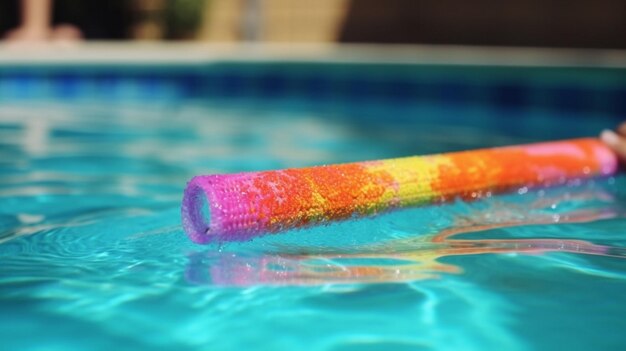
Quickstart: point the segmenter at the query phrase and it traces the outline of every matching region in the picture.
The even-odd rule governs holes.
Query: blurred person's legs
[[[18,27],[8,32],[5,37],[10,41],[16,41],[35,42],[52,40],[57,41],[71,41],[80,40],[82,36],[81,30],[70,24],[60,24],[54,27],[52,25],[52,6],[54,5],[52,0],[20,0],[20,14],[21,22]]]
[[[132,7],[133,2],[122,0],[92,1],[74,0],[2,0],[0,4],[0,36],[12,41],[30,42],[53,41],[75,41],[83,38],[90,39],[112,39],[116,40],[129,38],[129,29],[132,23],[133,16]]]
[[[51,18],[51,0],[21,0],[20,14],[21,22],[19,26],[6,34],[6,40],[19,41],[44,41],[50,39],[51,35],[51,30],[50,26]]]

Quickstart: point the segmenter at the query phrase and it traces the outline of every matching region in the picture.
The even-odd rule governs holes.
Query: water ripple
[[[361,121],[358,127],[338,112],[312,115],[310,111],[298,112],[289,106],[261,109],[251,106],[212,106],[202,102],[168,103],[156,102],[152,105],[112,104],[78,101],[74,105],[50,102],[29,105],[0,104],[0,306],[11,329],[0,335],[18,349],[33,349],[32,330],[38,330],[38,339],[57,349],[121,349],[205,349],[226,350],[262,345],[267,349],[300,349],[303,343],[314,350],[409,349],[457,350],[524,349],[524,342],[510,326],[531,311],[557,311],[563,299],[572,311],[584,307],[556,285],[547,286],[555,277],[584,293],[583,284],[602,284],[604,295],[619,307],[624,285],[624,253],[625,176],[592,181],[560,188],[527,191],[466,202],[396,211],[379,217],[266,236],[250,242],[201,247],[188,241],[180,226],[180,200],[185,182],[194,174],[278,168],[371,159],[478,146],[486,132],[449,125],[392,124]],[[520,138],[493,133],[496,143],[519,143]],[[586,318],[606,316],[609,311],[596,304],[599,313],[584,313]],[[560,292],[559,299],[545,299],[544,291]],[[597,323],[609,331],[599,336],[609,337],[611,323]],[[535,325],[526,318],[524,327]]]

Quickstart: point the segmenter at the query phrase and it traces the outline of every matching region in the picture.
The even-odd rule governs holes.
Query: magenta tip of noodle
[[[216,239],[209,234],[211,221],[211,214],[210,205],[206,191],[202,184],[205,179],[201,176],[196,176],[188,183],[184,193],[182,204],[182,224],[185,231],[191,240],[200,244],[206,244]]]

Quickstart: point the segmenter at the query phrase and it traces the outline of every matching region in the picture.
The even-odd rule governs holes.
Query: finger
[[[622,135],[622,136],[626,136],[626,122],[623,122],[617,129],[618,133]]]
[[[621,136],[612,131],[608,130],[604,130],[600,135],[600,139],[608,146],[617,153],[622,160],[626,160],[626,136]]]

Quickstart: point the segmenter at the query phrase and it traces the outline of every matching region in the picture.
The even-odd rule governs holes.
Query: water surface
[[[617,350],[626,345],[626,234],[624,176],[574,183],[555,189],[524,189],[470,203],[462,202],[405,210],[373,218],[264,237],[246,243],[200,246],[188,241],[180,226],[180,203],[185,182],[196,174],[270,169],[403,156],[579,136],[582,130],[591,136],[607,125],[603,119],[576,119],[573,127],[570,115],[547,114],[540,111],[523,111],[513,126],[532,122],[546,129],[517,129],[498,120],[502,112],[483,106],[448,107],[421,105],[412,109],[385,104],[350,110],[343,107],[311,108],[292,101],[268,103],[249,101],[220,102],[161,98],[148,102],[88,100],[7,100],[0,104],[0,340],[6,350],[303,350]],[[385,117],[403,113],[415,117],[401,120]]]

